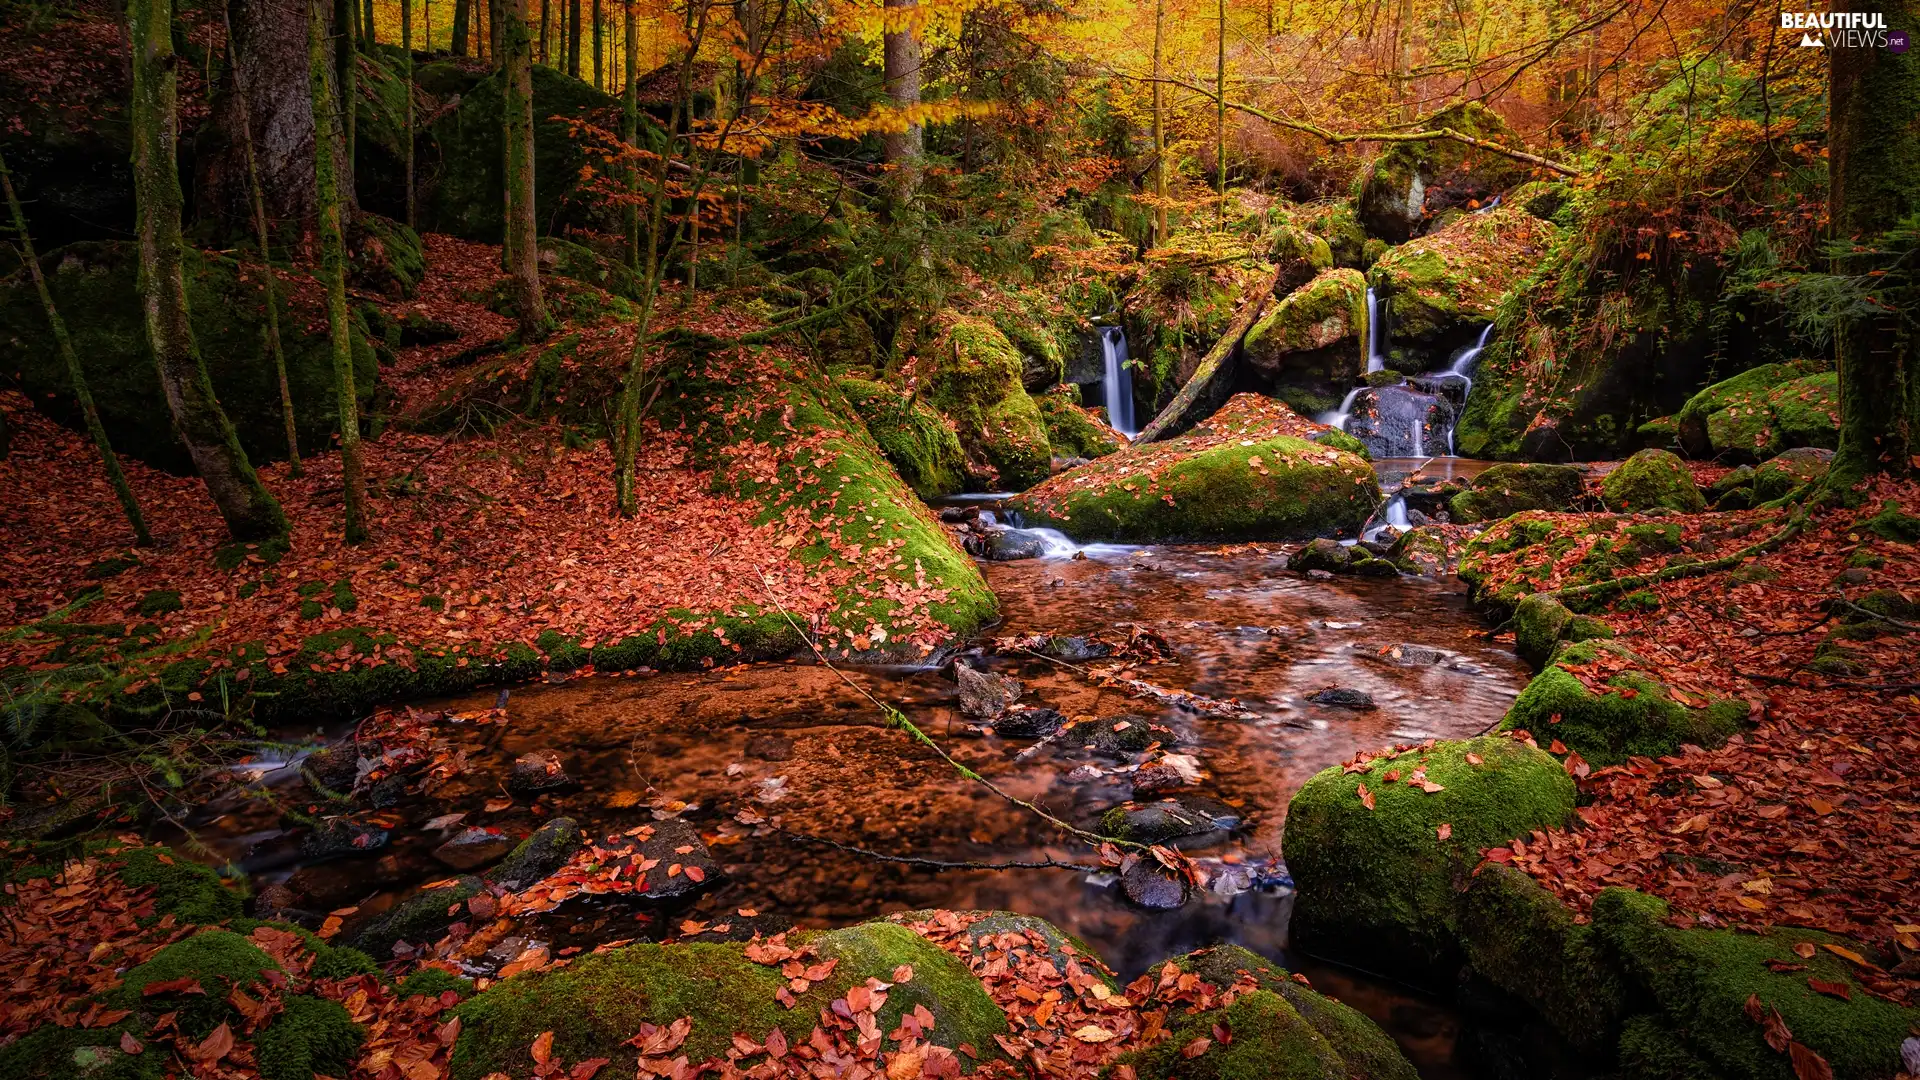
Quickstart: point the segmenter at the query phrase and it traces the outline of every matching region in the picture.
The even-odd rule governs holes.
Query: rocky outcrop
[[[881,451],[915,493],[925,500],[966,490],[965,457],[953,423],[918,396],[886,383],[848,376],[834,380],[852,407],[859,413]]]
[[[1634,455],[1602,479],[1602,495],[1608,509],[1618,512],[1643,512],[1657,507],[1676,512],[1697,512],[1705,509],[1705,501],[1684,463],[1675,455],[1664,450],[1648,449]]]
[[[1357,218],[1368,234],[1396,244],[1424,233],[1429,223],[1446,211],[1487,204],[1497,193],[1525,179],[1525,167],[1512,159],[1445,138],[1427,141],[1393,143],[1379,153],[1363,177],[1357,203]],[[1517,146],[1517,136],[1500,116],[1479,103],[1470,102],[1445,108],[1418,121],[1423,130],[1447,128],[1469,136]]]
[[[988,319],[948,311],[937,318],[932,339],[918,362],[932,370],[915,369],[929,388],[929,399],[952,423],[978,482],[989,486],[986,490],[1023,490],[1049,476],[1052,452],[1042,415],[1022,383],[1023,361],[1003,332]]]
[[[1448,505],[1453,520],[1460,523],[1496,521],[1525,510],[1561,511],[1574,509],[1583,494],[1584,474],[1580,469],[1564,465],[1504,463],[1489,468],[1471,480],[1469,490],[1454,495]]]
[[[1703,389],[1686,403],[1676,417],[1679,443],[1690,456],[1753,463],[1795,447],[1837,448],[1840,413],[1836,372],[1807,372],[1808,364],[1784,363],[1759,366]]]
[[[1405,372],[1422,372],[1444,367],[1452,354],[1474,343],[1484,327],[1493,322],[1501,299],[1541,264],[1560,230],[1517,206],[1502,206],[1489,212],[1463,215],[1442,228],[1388,250],[1370,269],[1368,278],[1388,313],[1389,367]]]
[[[1244,361],[1250,372],[1268,384],[1275,395],[1303,414],[1314,415],[1335,408],[1366,371],[1367,312],[1365,279],[1354,269],[1325,270],[1280,300],[1248,332],[1242,344]]]

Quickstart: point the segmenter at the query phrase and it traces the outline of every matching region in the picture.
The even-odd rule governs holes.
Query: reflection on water
[[[470,768],[429,800],[414,799],[386,809],[394,841],[377,855],[310,864],[272,811],[257,803],[210,807],[201,837],[264,883],[286,883],[314,911],[359,903],[367,913],[450,871],[430,855],[447,829],[424,826],[451,813],[518,835],[561,813],[602,834],[675,813],[702,829],[728,876],[685,911],[645,921],[626,908],[574,902],[545,917],[532,932],[561,946],[672,933],[682,919],[715,920],[745,908],[825,927],[916,907],[1003,908],[1040,915],[1079,935],[1127,978],[1166,957],[1210,943],[1235,942],[1287,963],[1389,1027],[1428,1077],[1449,1076],[1454,1022],[1449,1012],[1381,982],[1286,955],[1289,894],[1278,861],[1287,799],[1308,777],[1366,747],[1478,733],[1496,721],[1525,680],[1512,654],[1490,643],[1456,587],[1409,579],[1309,582],[1284,570],[1275,550],[1103,546],[1088,557],[986,564],[1006,617],[991,635],[1109,633],[1129,622],[1152,628],[1175,647],[1177,663],[1138,668],[1137,677],[1214,698],[1237,698],[1257,719],[1225,720],[1152,704],[1091,683],[1079,672],[1040,658],[979,655],[970,662],[1016,676],[1027,686],[1024,700],[1071,715],[1141,715],[1172,728],[1209,777],[1197,790],[1229,805],[1246,820],[1228,840],[1193,853],[1233,886],[1166,913],[1130,907],[1105,877],[1072,870],[946,872],[882,862],[739,823],[734,814],[748,807],[789,831],[883,852],[947,860],[1088,859],[1087,852],[954,774],[880,721],[872,706],[825,667],[799,663],[755,665],[712,673],[590,678],[514,690],[508,724],[450,731]],[[899,707],[963,763],[1066,820],[1087,824],[1133,792],[1123,763],[1050,747],[1016,761],[1028,743],[980,733],[960,714],[953,682],[942,671],[850,671],[853,679]],[[582,787],[489,813],[515,757],[553,749]],[[1379,707],[1359,712],[1311,704],[1305,698],[1328,686],[1365,690]],[[1388,650],[1409,643],[1437,651],[1437,661],[1411,665]],[[486,708],[493,690],[432,707]]]

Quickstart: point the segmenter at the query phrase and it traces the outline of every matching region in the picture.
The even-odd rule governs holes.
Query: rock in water
[[[309,833],[301,842],[301,855],[309,859],[316,859],[365,854],[382,849],[389,843],[390,835],[386,829],[342,819],[337,819]]]
[[[1188,797],[1180,800],[1166,799],[1150,803],[1128,803],[1108,809],[1101,817],[1098,826],[1099,834],[1116,839],[1148,844],[1184,840],[1193,843],[1221,839],[1241,822],[1239,814],[1225,804],[1206,797]]]
[[[507,782],[509,792],[516,795],[531,796],[569,787],[574,783],[566,772],[557,753],[550,750],[528,752],[516,760]]]
[[[955,663],[955,673],[963,714],[978,720],[991,722],[1007,711],[1022,694],[1023,689],[1019,681],[1009,676],[976,670],[963,663]]]
[[[523,888],[551,875],[563,867],[584,844],[585,837],[579,825],[571,818],[560,817],[549,820],[522,842],[497,866],[484,876],[489,882],[512,888]]]
[[[504,855],[514,847],[512,839],[497,829],[469,826],[433,850],[434,857],[454,869],[469,870]]]
[[[1005,737],[1022,738],[1038,738],[1051,735],[1066,723],[1066,716],[1050,708],[1021,708],[1009,710],[998,718],[992,725],[994,733]]]
[[[1142,860],[1122,874],[1121,883],[1123,893],[1132,903],[1149,910],[1164,911],[1177,910],[1189,900],[1190,890],[1187,884],[1168,875],[1154,861]]]
[[[1202,782],[1208,776],[1195,756],[1183,754],[1162,754],[1158,758],[1142,764],[1133,776],[1133,788],[1136,795],[1150,795],[1192,787]]]
[[[1310,696],[1307,700],[1320,705],[1358,710],[1371,710],[1377,707],[1371,695],[1364,691],[1351,688],[1327,687]]]
[[[633,871],[621,875],[645,883],[632,894],[647,900],[669,900],[691,895],[716,881],[723,872],[695,828],[687,822],[675,819],[653,823],[606,839],[600,846],[608,852],[607,865],[624,862],[634,865],[655,864],[643,871]]]

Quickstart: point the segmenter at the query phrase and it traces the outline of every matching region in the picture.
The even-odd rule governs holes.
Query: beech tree
[[[345,512],[345,537],[350,544],[365,539],[364,490],[350,320],[345,287],[344,201],[341,196],[341,179],[334,171],[331,153],[317,153],[314,183],[322,255],[321,276],[326,290],[329,333],[335,378]],[[338,99],[331,84],[332,68],[327,50],[328,35],[321,0],[309,0],[310,60],[309,64],[316,142],[325,148],[342,137],[333,106]]]
[[[173,425],[234,540],[259,540],[285,534],[288,524],[280,506],[255,473],[216,395],[193,336],[183,268],[182,192],[177,169],[177,82],[172,0],[131,0],[128,11],[133,79],[131,125],[141,291],[148,338]]]
[[[884,0],[886,30],[883,35],[883,76],[885,90],[895,110],[910,110],[920,105],[922,80],[922,52],[916,24],[918,0]],[[884,161],[895,171],[890,181],[897,201],[904,202],[911,200],[919,184],[919,163],[923,150],[923,127],[916,119],[898,130],[890,128],[883,138]]]
[[[502,51],[506,172],[505,180],[506,206],[503,258],[514,289],[516,315],[523,338],[542,338],[550,328],[538,277],[537,223],[535,210],[534,143],[532,92],[532,51],[527,25],[527,0],[501,0],[504,7]]]

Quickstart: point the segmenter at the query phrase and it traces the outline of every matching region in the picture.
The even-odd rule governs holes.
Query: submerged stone
[[[1123,894],[1133,904],[1151,911],[1172,911],[1184,906],[1191,897],[1191,889],[1186,882],[1174,877],[1151,858],[1143,858],[1121,874],[1120,888]]]
[[[1024,738],[1041,738],[1052,734],[1065,724],[1067,718],[1058,711],[1048,708],[1016,708],[1003,713],[992,725],[994,733],[1003,737]]]
[[[302,857],[309,859],[321,859],[373,853],[387,846],[391,835],[386,829],[345,819],[335,819],[303,836],[300,847]]]
[[[1098,829],[1100,834],[1115,839],[1150,844],[1184,840],[1194,843],[1221,839],[1242,822],[1239,813],[1223,803],[1199,795],[1144,803],[1129,802],[1109,809],[1099,818]]]
[[[1327,687],[1309,696],[1307,700],[1319,705],[1357,710],[1371,710],[1377,707],[1372,696],[1367,692],[1351,688]]]
[[[533,796],[574,786],[575,782],[567,773],[558,754],[551,750],[538,750],[523,754],[514,762],[507,781],[507,790],[517,796]]]
[[[964,663],[955,662],[954,670],[962,714],[978,720],[992,721],[1013,706],[1023,692],[1022,684],[1013,677],[993,672],[978,670]]]

